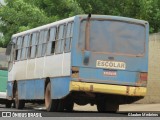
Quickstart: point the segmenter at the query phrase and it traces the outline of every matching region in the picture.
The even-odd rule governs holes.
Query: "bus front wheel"
[[[58,109],[59,100],[55,100],[51,98],[51,83],[49,82],[46,87],[45,94],[45,106],[47,111],[50,112],[56,112]]]
[[[6,108],[11,108],[12,104],[13,103],[9,100],[8,99],[5,105]]]
[[[24,100],[19,100],[18,95],[18,89],[16,89],[15,96],[15,107],[18,109],[23,109],[25,105],[25,104]]]

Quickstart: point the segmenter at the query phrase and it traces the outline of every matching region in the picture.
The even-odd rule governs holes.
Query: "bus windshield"
[[[145,26],[140,24],[132,23],[123,21],[109,20],[100,20],[92,19],[90,20],[89,37],[89,45],[90,51],[95,52],[105,53],[118,54],[141,56],[144,54],[145,50]],[[79,44],[80,47],[83,51],[85,48],[85,34],[86,20],[82,20],[81,23],[80,27]]]
[[[8,64],[7,60],[7,56],[5,54],[5,49],[0,49],[0,70],[7,70]]]

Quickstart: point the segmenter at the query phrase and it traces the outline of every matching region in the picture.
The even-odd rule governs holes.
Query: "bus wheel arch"
[[[50,112],[56,112],[58,109],[59,100],[56,99],[52,99],[51,94],[51,84],[50,79],[46,79],[45,84],[45,92],[44,96],[45,100],[45,106],[47,111]]]

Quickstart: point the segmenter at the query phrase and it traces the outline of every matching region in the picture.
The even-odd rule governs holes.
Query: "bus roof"
[[[18,33],[13,35],[12,38],[17,37],[22,35],[31,33],[42,30],[42,29],[46,29],[55,25],[64,24],[62,23],[73,21],[75,16],[73,17],[67,18],[62,20],[56,21],[52,23],[47,24],[42,26],[37,27],[29,30]]]
[[[89,15],[78,15],[68,18],[62,20],[56,21],[52,23],[41,26],[25,31],[12,35],[12,39],[13,38],[20,36],[24,36],[23,35],[31,33],[42,30],[42,29],[46,29],[56,25],[63,24],[63,23],[73,21],[75,17],[79,17],[82,18],[82,19],[87,17]],[[142,24],[148,24],[148,23],[147,21],[131,18],[118,16],[104,15],[96,15],[94,14],[90,17],[96,18],[100,18],[98,19],[103,18],[101,19],[116,20],[130,22]]]

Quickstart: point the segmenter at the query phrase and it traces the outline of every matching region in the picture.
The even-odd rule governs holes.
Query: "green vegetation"
[[[112,15],[128,17],[149,21],[150,25],[150,33],[156,32],[160,32],[160,0],[5,0],[6,4],[7,5],[1,5],[0,8],[0,32],[2,32],[4,37],[0,37],[0,46],[5,48],[10,40],[12,34],[29,29],[58,20],[79,14],[86,14],[90,13],[95,14],[99,14]]]

